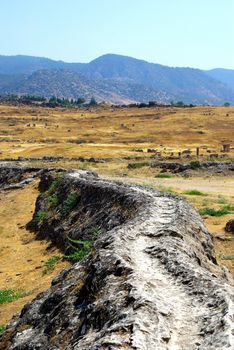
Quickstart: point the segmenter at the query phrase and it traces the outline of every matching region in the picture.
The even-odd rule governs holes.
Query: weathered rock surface
[[[103,234],[97,239],[89,255],[80,262],[65,270],[54,280],[50,289],[39,295],[23,308],[22,312],[8,326],[0,344],[0,349],[21,350],[63,349],[70,350],[115,350],[119,349],[150,350],[229,350],[234,348],[233,311],[234,286],[232,277],[216,263],[211,237],[204,226],[198,213],[182,198],[139,187],[108,182],[83,172],[74,172],[65,175],[55,192],[58,197],[57,209],[54,207],[42,223],[36,225],[34,216],[31,226],[40,234],[66,249],[67,234],[77,237],[89,237],[90,226],[97,225],[103,230]],[[62,201],[70,191],[79,193],[79,200],[66,219],[61,213]],[[45,198],[51,185],[52,173],[43,176],[40,187],[44,194],[38,199],[36,211],[41,210],[47,202]]]
[[[0,162],[0,189],[10,189],[19,188],[24,186],[30,182],[37,176],[41,173],[41,168],[31,167],[23,167],[17,166],[8,162]]]
[[[234,233],[234,219],[230,219],[226,224],[225,229],[226,232]]]
[[[169,171],[173,173],[181,173],[185,172],[189,170],[193,170],[194,168],[193,164],[189,163],[169,162],[162,162],[155,161],[150,164],[151,168],[162,168],[162,172]],[[234,163],[232,162],[214,162],[208,161],[206,162],[199,162],[199,164],[198,168],[200,169],[212,171],[218,173],[223,173],[228,174],[229,172],[232,173],[234,169]]]

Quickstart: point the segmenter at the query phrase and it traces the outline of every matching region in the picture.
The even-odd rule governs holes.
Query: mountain
[[[234,70],[229,69],[225,69],[217,68],[218,69],[214,69],[206,71],[205,70],[206,74],[207,74],[213,78],[216,79],[230,87],[234,92]]]
[[[69,70],[57,69],[51,70],[40,70],[35,72],[28,76],[27,75],[15,77],[7,75],[0,75],[0,93],[3,94],[9,93],[20,94],[28,94],[47,97],[48,98],[52,96],[75,98],[76,99],[82,96],[87,100],[94,96],[99,101],[109,101],[120,104],[144,100],[156,100],[162,103],[170,101],[168,96],[159,91],[131,82],[120,81],[113,79],[92,79],[80,73]]]
[[[115,103],[140,102],[155,100],[161,103],[167,103],[172,100],[176,101],[181,100],[186,103],[219,105],[228,102],[234,105],[234,90],[232,90],[233,78],[233,71],[219,69],[208,71],[190,68],[175,68],[147,62],[130,57],[111,54],[106,54],[88,63],[68,63],[45,58],[26,56],[0,56],[0,93],[36,94],[48,97],[54,95],[62,97],[76,98],[82,96],[88,98],[93,95],[99,101],[103,100]]]

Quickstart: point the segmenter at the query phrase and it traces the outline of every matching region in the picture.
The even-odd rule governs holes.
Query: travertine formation
[[[56,206],[49,210],[46,217],[40,222],[36,222],[36,212],[29,226],[41,237],[49,239],[58,245],[66,252],[68,248],[66,239],[90,239],[92,226],[99,227],[102,233],[96,240],[90,253],[80,262],[65,270],[54,280],[50,289],[39,295],[31,302],[24,307],[20,315],[15,317],[8,326],[0,344],[0,349],[21,350],[54,350],[59,349],[74,350],[117,350],[122,349],[143,350],[234,350],[233,309],[234,288],[232,277],[222,268],[218,266],[214,254],[212,240],[196,210],[182,198],[135,186],[128,186],[115,182],[104,181],[93,174],[81,172],[65,173],[53,193],[57,198]],[[57,174],[43,172],[40,187],[42,194],[37,200],[36,211],[48,210],[48,192]],[[79,199],[68,215],[64,215],[61,208],[69,193],[76,193]]]

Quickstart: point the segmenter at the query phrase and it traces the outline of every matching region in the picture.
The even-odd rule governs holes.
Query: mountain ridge
[[[173,100],[182,100],[186,103],[201,104],[210,104],[219,105],[228,102],[234,105],[234,70],[216,69],[208,71],[186,67],[170,67],[163,65],[149,62],[131,57],[112,54],[105,54],[95,59],[88,63],[69,63],[62,61],[56,61],[47,58],[21,55],[13,56],[4,56],[0,55],[0,93],[36,94],[48,97],[54,94],[59,97],[75,98],[82,96],[88,97],[93,96],[97,97],[97,100],[105,100],[114,103],[123,103],[124,101],[135,102],[145,102],[154,99],[161,103],[167,103]],[[41,84],[42,71],[47,78],[46,95]],[[52,74],[52,70],[57,73]],[[37,77],[41,77],[37,82]],[[68,86],[71,82],[72,86]]]

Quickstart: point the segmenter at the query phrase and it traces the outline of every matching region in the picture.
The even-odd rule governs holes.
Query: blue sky
[[[126,55],[157,63],[173,66],[187,66],[206,69],[220,67],[234,69],[234,0],[78,0],[0,0],[0,54],[9,55],[22,54],[47,57],[70,62],[87,62],[105,53],[113,53]]]

